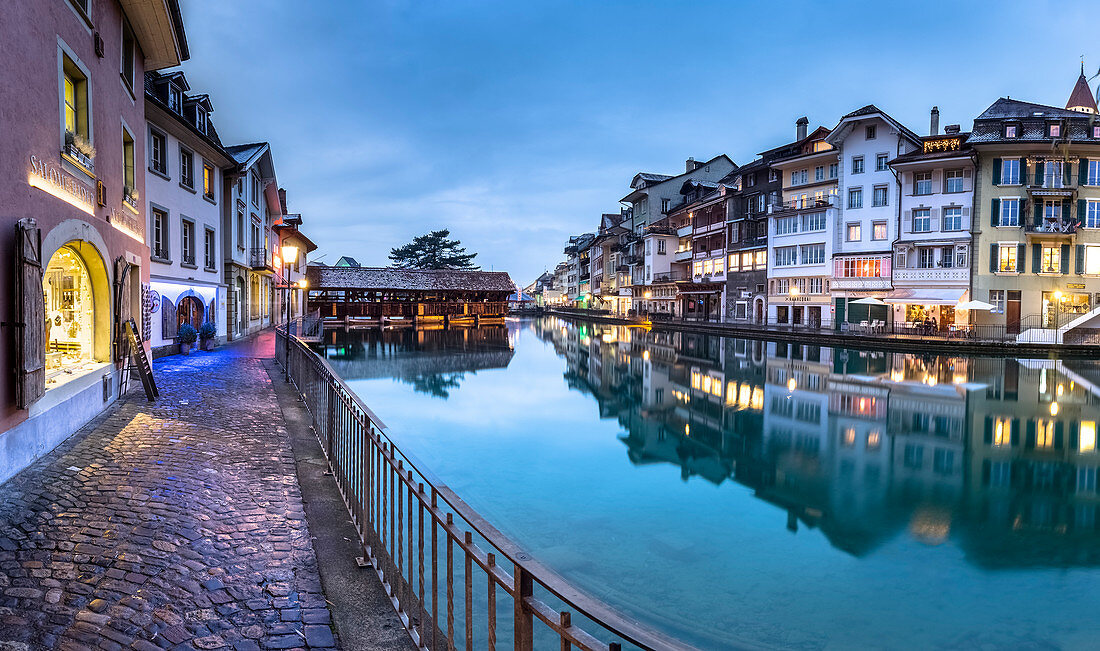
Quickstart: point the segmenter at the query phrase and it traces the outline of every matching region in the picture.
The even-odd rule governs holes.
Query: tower
[[[1084,73],[1083,62],[1081,73],[1068,100],[1065,109],[1094,115],[1098,113],[1096,97],[1094,97]]]

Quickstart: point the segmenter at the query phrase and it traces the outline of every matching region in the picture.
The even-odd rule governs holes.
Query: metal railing
[[[271,268],[272,261],[268,259],[268,252],[265,248],[259,247],[257,248],[252,248],[250,252],[250,267],[255,270],[267,269]]]
[[[289,375],[310,414],[313,427],[358,532],[364,553],[363,563],[375,571],[406,629],[419,649],[496,648],[499,637],[508,647],[523,651],[548,648],[619,651],[623,648],[658,649],[689,649],[685,645],[643,626],[569,584],[566,580],[537,561],[501,533],[411,455],[395,447],[384,424],[319,355],[294,336],[289,345]],[[286,329],[276,329],[276,360],[286,368]]]

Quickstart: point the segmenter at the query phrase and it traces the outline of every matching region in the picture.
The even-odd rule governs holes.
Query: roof
[[[640,180],[649,183],[654,183],[663,181],[673,177],[669,175],[650,173],[637,173],[635,176],[631,185]]]
[[[1009,98],[999,98],[975,120],[984,120],[1039,117],[1043,118],[1060,117],[1082,117],[1081,113],[1051,106],[1016,100]]]
[[[228,146],[225,148],[236,161],[243,166],[248,166],[250,161],[263,151],[269,144],[265,142],[244,144]]]
[[[167,90],[164,95],[157,86],[169,79],[184,89],[190,88],[182,71],[177,70],[165,73],[154,71],[146,72],[144,76],[144,86],[145,100],[156,106],[183,126],[187,128],[191,134],[207,143],[226,159],[226,165],[232,165],[234,159],[223,145],[212,120],[208,118],[206,122],[207,129],[206,133],[201,132],[194,123],[184,115],[169,108],[167,101]],[[207,95],[201,95],[205,100],[205,106],[208,110],[212,110]]]
[[[1078,107],[1090,109],[1095,112],[1097,109],[1097,104],[1091,90],[1087,80],[1082,72],[1077,81],[1069,99],[1066,105],[1066,109],[1070,109]]]
[[[845,123],[866,117],[878,116],[896,129],[905,137],[915,143],[920,142],[920,136],[896,120],[884,111],[873,104],[869,104],[843,116],[836,126],[825,140],[831,144],[837,140],[847,137],[849,130],[841,128]]]
[[[967,142],[971,132],[961,132],[953,134],[942,134],[931,136],[925,136],[921,138],[921,148],[912,152],[901,155],[888,162],[889,165],[958,158],[969,156],[974,152]],[[945,151],[933,151],[928,153],[924,152],[924,143],[930,141],[949,140],[953,138],[959,138],[961,142],[959,148]]]
[[[349,256],[341,256],[335,264],[334,266],[339,267],[360,267],[361,265],[357,260]]]
[[[1050,120],[1065,121],[1062,138],[1078,143],[1093,141],[1088,124],[1094,118],[1087,113],[1007,98],[999,98],[974,120],[973,130],[968,140],[969,145],[1014,143],[1048,144],[1057,139],[1052,139],[1047,132],[1047,125]],[[1016,138],[1005,139],[1004,126],[1007,121],[1018,125]]]
[[[389,290],[456,291],[489,291],[511,293],[515,291],[515,285],[507,272],[500,272],[476,270],[429,270],[370,267],[339,267],[318,265],[309,267],[307,274],[310,287],[314,289],[366,289]]]

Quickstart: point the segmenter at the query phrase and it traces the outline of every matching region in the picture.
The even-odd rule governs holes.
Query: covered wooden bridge
[[[370,326],[385,327],[407,326],[426,327],[446,327],[452,325],[479,325],[483,323],[502,323],[508,309],[507,296],[515,291],[515,285],[506,272],[455,270],[416,270],[372,267],[332,266],[310,266],[307,273],[309,310],[318,310],[326,325],[338,327]]]

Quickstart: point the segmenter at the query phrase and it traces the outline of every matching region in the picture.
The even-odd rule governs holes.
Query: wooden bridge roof
[[[439,291],[487,291],[513,293],[516,287],[508,273],[476,270],[422,270],[370,267],[339,267],[319,265],[308,267],[307,276],[310,290],[341,289]]]

